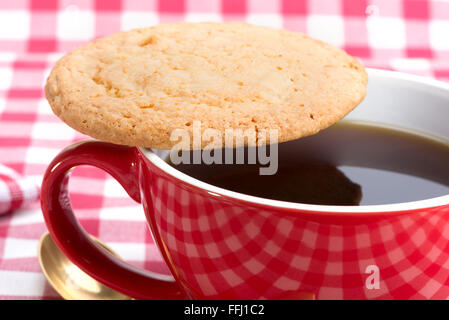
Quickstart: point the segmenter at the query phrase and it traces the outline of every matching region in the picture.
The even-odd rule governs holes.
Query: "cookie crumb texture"
[[[298,33],[239,23],[177,23],[117,33],[87,44],[71,52],[57,62],[48,79],[45,90],[47,98],[55,114],[76,130],[95,138],[119,144],[168,149],[178,142],[170,140],[171,132],[176,129],[187,129],[191,134],[193,121],[200,120],[203,131],[210,127],[224,132],[226,128],[263,130],[278,129],[280,142],[313,134],[337,122],[355,107],[365,96],[367,80],[366,72],[358,61],[341,50],[330,45]],[[203,148],[209,142],[203,141]]]

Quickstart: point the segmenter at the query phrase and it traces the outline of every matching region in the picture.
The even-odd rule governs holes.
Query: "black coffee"
[[[232,165],[216,164],[186,164],[172,165],[177,169],[195,178],[216,186],[238,192],[265,198],[302,203],[328,205],[361,205],[384,204],[421,200],[449,194],[449,145],[429,138],[392,129],[342,122],[315,135],[289,142],[279,144],[279,157],[278,170],[275,175],[259,175],[259,165],[237,164]]]

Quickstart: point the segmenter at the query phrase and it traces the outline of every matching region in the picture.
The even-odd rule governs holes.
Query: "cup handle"
[[[85,141],[70,146],[57,155],[48,167],[43,180],[41,192],[41,205],[46,224],[53,239],[70,260],[92,277],[111,288],[136,299],[186,299],[186,294],[176,282],[163,279],[163,276],[136,268],[107,253],[92,241],[76,219],[70,203],[68,188],[68,179],[71,169],[79,165],[89,165],[97,167],[112,175],[124,188],[131,198],[140,203],[141,201],[139,186],[139,163],[135,148],[96,141]]]

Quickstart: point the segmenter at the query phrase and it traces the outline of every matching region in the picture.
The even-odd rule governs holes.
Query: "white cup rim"
[[[236,192],[215,186],[199,180],[181,172],[171,166],[150,149],[139,147],[140,152],[154,165],[167,174],[188,184],[201,189],[209,193],[211,197],[225,197],[254,204],[295,211],[319,213],[328,213],[334,215],[346,215],[350,213],[361,213],[374,215],[378,214],[396,212],[412,211],[442,206],[449,204],[449,194],[428,199],[415,201],[389,204],[350,206],[322,205],[304,204],[270,199],[258,197]],[[433,79],[399,72],[377,69],[367,68],[369,76],[383,77],[403,81],[413,82],[420,85],[424,85],[434,89],[447,91],[449,94],[449,84],[444,82]]]

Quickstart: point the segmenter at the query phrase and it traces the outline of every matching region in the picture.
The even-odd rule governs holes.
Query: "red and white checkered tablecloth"
[[[176,21],[225,21],[236,20],[300,31],[338,46],[361,59],[366,66],[391,69],[423,75],[449,81],[449,1],[403,0],[156,0],[139,1],[124,0],[0,0],[0,163],[39,183],[48,163],[64,147],[78,140],[88,138],[71,129],[53,115],[42,90],[46,77],[57,58],[80,44],[116,31]],[[87,231],[106,242],[130,263],[161,273],[169,273],[147,229],[142,209],[132,201],[112,178],[100,170],[88,166],[75,169],[70,182],[71,198],[78,217]],[[39,204],[0,217],[0,299],[46,299],[59,297],[46,282],[39,268],[37,257],[38,238],[46,231]]]

